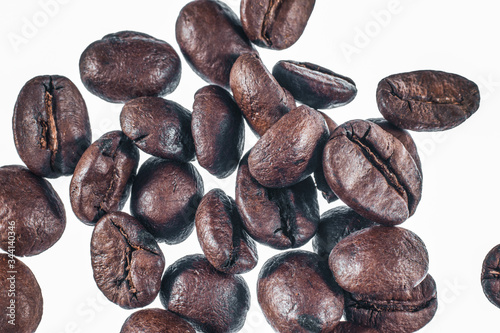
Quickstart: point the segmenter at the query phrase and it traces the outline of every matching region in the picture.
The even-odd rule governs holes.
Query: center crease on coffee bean
[[[283,1],[284,0],[270,0],[269,5],[263,19],[261,34],[264,39],[265,39],[266,43],[270,46],[272,45],[271,36],[273,25],[277,16]]]
[[[414,101],[419,103],[428,104],[456,105],[460,105],[464,102],[464,98],[461,94],[456,98],[450,98],[446,96],[442,98],[433,98],[432,96],[422,95],[417,94],[412,97],[405,98],[398,93],[396,88],[393,83],[388,79],[387,82],[391,88],[391,94],[401,100],[406,102],[410,111],[413,111],[411,101]]]
[[[419,304],[406,304],[403,302],[395,300],[391,300],[384,302],[375,303],[368,301],[356,300],[352,299],[354,303],[353,305],[348,305],[349,307],[353,307],[357,309],[363,309],[371,311],[380,312],[416,312],[420,311],[429,307],[430,303],[434,301],[436,297],[434,295],[432,298],[426,301]]]
[[[42,119],[40,122],[41,130],[40,144],[42,149],[48,149],[51,151],[51,155],[50,168],[54,170],[56,154],[57,154],[58,150],[57,129],[55,119],[55,113],[56,109],[55,100],[53,99],[54,93],[54,88],[52,80],[51,76],[48,87],[44,84],[45,91],[44,100],[44,105],[47,116],[48,119],[46,121]]]
[[[295,237],[294,235],[296,227],[296,214],[295,209],[292,202],[288,200],[286,192],[283,191],[283,189],[267,189],[267,196],[270,201],[275,203],[279,211],[281,227],[275,230],[274,233],[282,232],[284,236],[290,239],[291,245],[293,248],[295,245]]]

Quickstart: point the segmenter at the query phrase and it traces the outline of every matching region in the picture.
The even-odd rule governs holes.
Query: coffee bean
[[[123,102],[142,96],[162,96],[173,92],[179,84],[181,73],[181,63],[178,54],[168,43],[143,33],[131,31],[122,31],[104,36],[101,40],[95,41],[86,48],[81,56],[79,65],[82,82],[90,92],[107,101],[116,103]]]
[[[14,110],[13,125],[14,141],[19,155],[23,161],[32,172],[40,176],[52,178],[72,174],[81,156],[91,142],[91,131],[89,119],[85,102],[77,87],[68,78],[56,75],[50,76],[46,75],[33,78],[24,85],[18,96]]]
[[[378,331],[374,329],[369,327],[361,326],[348,322],[340,322],[334,329],[331,333],[379,333]]]
[[[261,269],[257,285],[258,302],[267,320],[276,332],[330,332],[338,323],[343,315],[344,305],[344,296],[342,291],[335,282],[326,262],[322,261],[320,257],[314,253],[302,251],[289,251],[270,258]]]
[[[289,61],[279,61],[273,68],[272,74],[280,84],[292,94],[296,100],[313,108],[320,109],[328,109],[345,105],[351,102],[355,97],[357,93],[357,89],[353,80],[347,77],[338,74],[326,68],[306,62]]]
[[[121,329],[120,333],[197,333],[188,322],[171,312],[161,309],[155,308],[153,309],[145,309],[135,312],[128,317]]]
[[[204,196],[200,203],[196,213],[195,221],[198,238],[202,249],[208,261],[219,271],[230,274],[239,274],[247,272],[251,270],[256,266],[258,258],[256,246],[254,242],[243,229],[243,225],[234,200],[228,196],[220,189],[213,189]]]
[[[300,247],[309,241],[316,232],[319,221],[319,207],[317,199],[317,193],[311,176],[291,187],[274,189],[262,187],[251,175],[248,166],[248,152],[240,162],[236,182],[236,202],[245,229],[252,238],[261,243],[276,249],[284,249]]]
[[[133,217],[123,212],[115,212],[103,216],[97,223],[92,234],[91,245],[91,259],[94,278],[98,287],[110,301],[126,309],[142,307],[152,303],[160,290],[161,278],[165,265],[163,253],[151,234]]]
[[[158,241],[170,244],[176,244],[185,240],[193,230],[196,210],[204,192],[203,181],[199,173],[192,164],[152,157],[143,163],[138,173],[133,186],[130,205],[130,211]]]
[[[408,291],[404,291],[396,289],[384,295],[376,296],[371,296],[351,294],[347,294],[346,299],[345,308],[346,320],[362,325],[371,326],[381,332],[388,333],[408,333],[417,331],[426,325],[435,315],[437,308],[437,303],[436,284],[431,276],[427,274],[427,277],[416,287]]]
[[[483,262],[481,277],[481,282],[484,293],[490,302],[500,308],[500,245],[497,245],[488,253]]]
[[[323,166],[326,180],[333,191],[342,201],[366,218],[378,223],[388,225],[395,225],[403,222],[414,213],[421,197],[422,185],[422,177],[413,159],[400,141],[392,135],[388,133],[375,124],[364,120],[353,120],[340,125],[331,136],[325,147],[323,155]]]
[[[122,131],[143,151],[154,156],[186,162],[193,160],[195,155],[194,142],[191,133],[191,113],[180,105],[174,102],[158,97],[140,97],[129,101],[125,104],[120,115],[120,120]]]
[[[2,310],[2,314],[0,317],[0,331],[3,333],[34,333],[39,325],[42,318],[43,310],[43,299],[40,287],[33,273],[25,264],[15,257],[4,253],[0,253],[0,287],[2,291],[0,294],[0,306]]]
[[[240,108],[248,124],[252,130],[257,136],[261,136],[275,123],[285,114],[295,107],[295,101],[293,97],[289,92],[282,88],[276,80],[267,69],[257,54],[250,54],[246,53],[241,55],[236,61],[231,69],[230,78],[230,85],[236,102]]]
[[[160,297],[162,303],[165,308],[189,321],[199,331],[208,333],[237,332],[243,327],[250,304],[250,292],[244,279],[238,275],[230,275],[217,271],[203,255],[192,255],[181,258],[168,268],[163,276]]]
[[[49,182],[31,172],[23,166],[12,165],[0,167],[0,247],[7,252],[14,244],[15,256],[30,256],[40,254],[56,243],[60,238],[65,230],[66,222],[65,210],[62,201]]]
[[[437,131],[446,130],[458,126],[471,116],[479,108],[480,98],[478,86],[473,82],[459,75],[439,71],[427,70],[411,72],[391,75],[380,81],[377,90],[377,101],[380,112],[388,121],[401,128],[417,131]]]
[[[232,174],[237,167],[243,151],[244,143],[244,124],[241,112],[239,108],[231,96],[226,90],[214,85],[210,85],[202,88],[197,91],[195,95],[193,107],[193,117],[191,125],[192,134],[194,139],[197,159],[200,165],[218,178],[224,178]]]
[[[316,111],[302,104],[284,116],[258,140],[252,149],[248,158],[249,170],[253,177],[263,186],[275,188],[291,186],[307,178],[316,168],[321,161],[321,154],[328,137],[328,130],[324,118]]]
[[[139,160],[139,152],[131,140],[120,131],[115,131],[104,134],[85,151],[76,167],[70,186],[70,199],[73,211],[82,222],[89,225],[93,225],[105,214],[117,211],[122,209],[128,197],[137,168]]]
[[[363,217],[350,208],[345,206],[338,206],[327,211],[322,214],[316,235],[314,237],[312,243],[314,251],[323,258],[322,259],[327,260],[332,250],[337,243],[355,231],[361,230],[375,225],[377,224]]]
[[[252,42],[259,46],[277,50],[286,49],[295,43],[301,36],[306,26],[315,4],[315,0],[266,0],[262,1],[254,0],[242,0],[240,9],[240,13],[243,27]]]
[[[257,53],[253,47],[244,32],[239,19],[229,6],[219,0],[194,0],[183,7],[176,21],[176,38],[182,53],[190,66],[203,80],[229,89],[229,76],[231,68],[238,57],[243,53]]]
[[[416,287],[427,275],[429,260],[425,245],[419,237],[411,231],[397,227],[374,226],[353,233],[340,241],[333,249],[329,257],[329,264],[337,282],[347,292],[368,295],[381,295],[391,293],[395,291],[408,291]]]

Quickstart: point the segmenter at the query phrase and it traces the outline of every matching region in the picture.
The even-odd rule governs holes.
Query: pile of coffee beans
[[[416,213],[422,194],[422,166],[410,131],[444,131],[460,125],[480,107],[478,85],[459,75],[431,70],[395,74],[382,79],[376,89],[377,103],[383,118],[350,120],[338,126],[323,110],[344,106],[358,95],[354,80],[313,63],[282,59],[269,71],[254,45],[275,50],[287,49],[301,37],[314,7],[315,0],[242,0],[239,18],[222,0],[192,0],[181,10],[175,25],[176,39],[182,55],[193,71],[209,84],[196,91],[192,112],[174,101],[163,98],[179,86],[181,75],[181,58],[169,43],[141,32],[123,31],[106,35],[85,48],[78,63],[82,82],[91,93],[111,103],[123,103],[120,119],[121,131],[108,132],[93,142],[86,104],[76,86],[66,76],[36,76],[22,87],[14,108],[13,129],[16,148],[25,166],[0,167],[0,247],[8,254],[0,254],[0,286],[6,291],[14,265],[21,282],[18,286],[18,328],[11,328],[8,315],[0,317],[1,332],[35,332],[42,317],[42,293],[33,273],[15,256],[33,256],[45,251],[61,238],[66,224],[65,208],[47,178],[73,175],[69,184],[71,209],[80,222],[93,227],[90,251],[94,281],[108,300],[125,309],[144,308],[158,297],[165,309],[142,309],[130,315],[122,327],[121,333],[192,332],[238,332],[244,325],[251,301],[257,301],[270,326],[277,332],[379,333],[406,333],[418,331],[432,319],[437,309],[437,286],[429,272],[429,257],[424,242],[414,232],[398,226]],[[482,285],[490,301],[500,306],[500,250],[498,246],[485,259]],[[165,269],[165,256],[158,243],[177,244],[187,239],[195,229],[203,254],[188,254]],[[241,275],[255,268],[258,262],[257,243],[279,250],[289,250],[267,259],[259,273],[256,300],[251,300],[248,284]],[[220,180],[236,172],[235,198],[216,188],[205,194],[204,182],[193,161]],[[244,154],[245,122],[259,141]],[[330,203],[340,199],[342,204],[320,214],[317,191]],[[316,253],[296,249],[311,241]],[[9,296],[1,294],[0,306],[8,309]],[[139,164],[140,150],[151,157]],[[130,214],[122,211],[130,199]]]

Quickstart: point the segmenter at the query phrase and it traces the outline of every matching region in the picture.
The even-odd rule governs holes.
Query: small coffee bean
[[[130,193],[130,189],[136,172],[139,160],[139,152],[131,140],[120,131],[115,131],[104,134],[85,151],[76,167],[70,186],[70,199],[73,211],[82,222],[89,225],[94,225],[98,219],[108,213],[117,211],[122,209]]]
[[[162,96],[173,92],[179,84],[181,73],[181,64],[179,56],[170,44],[143,33],[131,31],[122,31],[115,33],[109,34],[89,45],[81,55],[79,66],[81,79],[86,88],[95,95],[107,101],[118,103],[127,101],[142,96]]]
[[[195,155],[194,142],[191,133],[191,113],[180,105],[174,102],[158,97],[140,97],[129,101],[125,104],[120,115],[120,121],[122,130],[136,145],[140,149],[147,153],[158,157],[186,162],[193,160]]]
[[[250,306],[250,294],[247,284],[241,276],[222,273],[216,270],[203,255],[196,254],[184,257],[178,260],[167,269],[163,277],[160,295],[161,303],[165,308],[189,321],[198,331],[209,333],[237,332],[242,329]]]
[[[257,285],[258,302],[267,320],[276,332],[331,332],[341,319],[344,308],[344,296],[342,291],[335,282],[326,262],[322,261],[320,257],[314,253],[302,251],[289,251],[270,258],[261,269]]]
[[[422,178],[414,160],[399,140],[373,123],[362,120],[353,120],[340,125],[331,136],[325,147],[323,155],[323,165],[325,177],[329,186],[340,199],[358,213],[366,218],[378,223],[388,225],[395,225],[403,222],[414,213],[421,197],[422,185]]]
[[[277,50],[286,49],[295,43],[301,36],[306,26],[315,4],[315,0],[266,0],[262,1],[254,0],[242,0],[240,10],[240,15],[245,32],[252,42],[259,46]]]
[[[197,159],[199,164],[217,178],[224,178],[232,174],[237,167],[243,151],[244,143],[244,124],[241,111],[231,96],[226,90],[214,85],[210,85],[202,88],[196,92],[194,100],[191,127],[195,145]]]
[[[425,70],[391,75],[380,81],[377,90],[377,101],[380,112],[388,121],[401,128],[417,131],[437,131],[446,130],[458,126],[471,116],[479,108],[480,98],[478,86],[473,82],[459,75],[439,71]]]
[[[137,311],[128,317],[121,329],[120,333],[196,333],[193,327],[186,321],[177,315],[171,312],[161,309],[156,308],[152,309],[145,309]]]
[[[123,212],[114,212],[104,216],[97,222],[92,234],[91,245],[91,259],[94,278],[98,287],[110,301],[126,309],[142,307],[152,303],[160,290],[161,278],[165,265],[163,253],[151,234],[133,217]]]
[[[303,105],[294,109],[285,115],[259,139],[250,152],[248,162],[250,172],[257,181],[264,186],[273,188],[286,187],[296,184],[309,176],[321,162],[321,154],[329,135],[324,118],[316,110]]]
[[[317,193],[311,176],[291,187],[274,189],[262,187],[251,175],[248,166],[248,152],[241,160],[237,176],[235,197],[244,227],[250,236],[258,242],[276,249],[285,249],[301,247],[311,239],[316,232],[319,221],[319,205],[317,199]]]
[[[295,101],[293,97],[289,92],[282,88],[276,80],[267,69],[257,54],[251,54],[247,53],[241,55],[236,61],[231,69],[230,78],[230,85],[236,102],[240,108],[248,124],[252,130],[257,136],[261,136],[275,123],[285,114],[295,107]]]
[[[381,333],[373,328],[362,326],[357,325],[349,322],[341,322],[329,333]]]
[[[243,229],[243,225],[234,200],[228,196],[220,189],[213,189],[204,196],[199,205],[196,214],[195,221],[198,238],[202,249],[208,261],[219,271],[230,274],[239,274],[247,272],[251,270],[256,266],[258,258],[256,246],[254,242]]]
[[[192,164],[152,157],[142,164],[133,185],[130,206],[131,212],[159,242],[164,242],[168,244],[176,244],[182,242],[192,233],[194,226],[194,221],[197,207],[202,198],[204,190],[202,178],[196,169]]]
[[[183,7],[176,21],[176,38],[182,53],[190,66],[203,80],[229,89],[229,77],[231,69],[238,56],[244,53],[257,53],[244,33],[240,20],[226,3],[216,0],[194,0]]]
[[[298,62],[289,60],[287,61],[279,61],[273,68],[272,73],[281,86],[288,90],[296,100],[313,108],[320,109],[328,109],[345,105],[351,102],[355,97],[357,93],[357,89],[353,80],[347,77],[338,74],[326,68],[307,62]]]
[[[62,201],[49,182],[31,172],[23,166],[12,165],[0,167],[0,248],[7,252],[14,245],[16,256],[30,256],[40,254],[55,244],[60,238],[65,230],[66,222],[65,210]]]
[[[397,227],[374,226],[353,233],[340,241],[333,249],[329,257],[329,264],[337,282],[343,289],[351,293],[367,295],[381,295],[400,290],[405,291],[412,290],[424,279],[428,271],[429,259],[425,245],[419,237],[411,231]]]
[[[484,293],[490,302],[496,306],[500,308],[500,245],[497,245],[488,253],[483,262],[481,277],[481,282]]]
[[[91,129],[86,104],[77,87],[68,78],[56,75],[50,76],[46,75],[33,78],[24,85],[18,96],[14,110],[13,125],[14,141],[19,155],[23,161],[32,172],[40,176],[52,178],[72,174],[82,154],[91,143]]]

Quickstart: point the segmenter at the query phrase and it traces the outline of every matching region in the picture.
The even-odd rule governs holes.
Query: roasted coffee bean
[[[234,200],[225,194],[223,190],[219,189],[213,189],[204,196],[199,205],[195,217],[195,221],[198,238],[202,249],[208,261],[219,271],[230,274],[238,274],[247,272],[253,269],[256,265],[258,259],[256,245],[243,229],[242,221]]]
[[[194,0],[183,7],[176,21],[176,38],[182,53],[190,66],[205,81],[224,87],[229,89],[229,77],[231,68],[238,57],[243,53],[257,53],[253,47],[244,32],[240,21],[235,13],[224,2],[216,0]]]
[[[49,182],[31,172],[23,166],[12,165],[0,167],[0,248],[11,253],[13,243],[16,256],[29,256],[36,255],[48,249],[58,241],[64,232],[66,224],[65,210],[62,201]]]
[[[153,302],[160,290],[161,279],[165,264],[163,253],[151,234],[133,217],[123,212],[115,212],[103,216],[97,223],[92,234],[91,245],[91,260],[94,278],[98,287],[110,301],[126,309],[136,308],[145,306]]]
[[[422,328],[432,319],[436,312],[437,308],[437,303],[436,284],[431,276],[427,274],[427,277],[417,286],[411,290],[405,291],[396,289],[384,295],[376,296],[371,296],[351,294],[347,294],[346,298],[345,309],[346,319],[358,324],[372,327],[381,332],[388,333],[409,333],[414,332]]]
[[[379,333],[378,331],[373,328],[362,326],[357,325],[349,322],[341,322],[329,333]]]
[[[154,156],[186,162],[190,161],[194,159],[195,151],[193,138],[191,134],[191,113],[180,105],[172,101],[166,100],[160,97],[140,97],[127,102],[124,106],[120,115],[120,120],[122,131],[143,151]]]
[[[157,308],[153,309],[146,309],[135,312],[128,317],[121,329],[120,333],[196,333],[193,327],[186,321],[172,312]]]
[[[89,225],[93,225],[105,214],[117,211],[122,209],[130,193],[130,189],[138,166],[139,158],[138,150],[131,140],[120,131],[115,131],[104,134],[85,151],[76,168],[70,186],[70,199],[73,211],[82,222]]]
[[[289,251],[270,258],[261,269],[257,285],[258,302],[267,320],[276,332],[331,332],[339,322],[343,314],[344,306],[344,297],[343,292],[336,283],[327,265],[317,254],[303,251]]]
[[[500,308],[500,245],[497,245],[488,253],[484,260],[482,268],[481,279],[482,288],[484,293],[490,302],[496,306]]]
[[[411,231],[397,227],[374,226],[353,233],[340,241],[333,249],[329,257],[329,264],[337,282],[343,289],[349,292],[366,295],[382,295],[397,291],[409,291],[416,287],[427,275],[429,260],[425,245],[419,237]]]
[[[196,254],[184,257],[178,260],[167,269],[163,277],[160,295],[161,302],[166,309],[186,319],[199,331],[208,333],[237,332],[243,327],[250,304],[250,294],[247,284],[241,276],[222,273],[216,270],[203,255]]]
[[[86,48],[81,56],[79,64],[81,78],[84,85],[90,92],[107,101],[119,103],[143,96],[162,96],[173,92],[179,84],[181,73],[181,63],[178,54],[168,43],[143,33],[131,31],[122,31],[115,33],[109,34],[91,44]]]
[[[195,95],[193,107],[193,117],[191,125],[192,135],[194,139],[197,159],[200,165],[207,170],[213,175],[219,178],[224,178],[232,174],[237,167],[243,151],[244,143],[244,124],[241,112],[231,95],[225,90],[215,85],[211,85],[202,88],[197,91]]]
[[[381,80],[377,88],[377,101],[380,112],[388,121],[401,128],[417,131],[437,131],[446,130],[458,126],[471,116],[479,108],[480,98],[478,86],[473,82],[459,75],[439,71],[427,70],[411,72],[391,75]]]
[[[321,154],[329,135],[324,118],[316,111],[302,104],[284,116],[258,140],[250,152],[248,159],[249,170],[253,177],[261,184],[266,187],[277,188],[291,186],[307,178],[321,162]]]
[[[43,299],[40,287],[32,271],[22,262],[18,259],[5,253],[0,253],[0,287],[2,291],[0,294],[0,306],[3,312],[0,318],[0,331],[3,333],[34,333],[39,325],[42,318],[43,310]]]
[[[280,84],[292,94],[296,100],[313,108],[320,109],[328,109],[345,105],[352,101],[355,97],[357,93],[357,89],[353,80],[347,77],[338,74],[326,68],[307,62],[298,62],[289,60],[287,61],[279,61],[273,68],[272,74]]]
[[[276,80],[266,68],[257,54],[249,54],[247,53],[240,56],[233,65],[230,75],[230,85],[236,102],[240,108],[248,124],[252,130],[257,136],[261,136],[275,123],[285,114],[295,107],[295,101],[293,97],[289,92],[282,88]]]
[[[266,0],[262,1],[256,0],[241,0],[240,15],[245,32],[252,42],[259,46],[277,50],[286,49],[295,43],[301,36],[306,26],[315,4],[315,0]]]
[[[34,173],[40,176],[52,178],[72,174],[78,161],[91,142],[91,129],[87,110],[85,102],[77,87],[68,78],[56,75],[50,76],[46,75],[36,77],[27,82],[21,90],[16,101],[13,118],[13,129],[15,145],[19,155],[28,168]]]
[[[314,251],[323,258],[322,259],[327,260],[332,250],[337,243],[352,233],[356,231],[371,227],[377,224],[363,217],[350,208],[345,206],[339,206],[329,210],[322,214],[316,235],[314,237],[312,243]]]
[[[403,222],[414,213],[421,197],[422,185],[422,178],[414,160],[399,140],[373,123],[362,120],[353,120],[340,125],[331,136],[325,147],[323,155],[323,165],[325,177],[329,186],[338,197],[359,214],[377,223],[388,225],[395,225]]]
[[[319,207],[317,199],[317,193],[311,176],[291,187],[274,189],[262,187],[251,175],[248,166],[248,153],[241,159],[236,181],[236,201],[245,229],[252,238],[261,243],[276,249],[284,249],[300,247],[309,241],[316,232],[319,221]]]
[[[138,173],[132,189],[130,208],[131,213],[135,216],[158,241],[170,244],[176,244],[185,240],[193,232],[196,209],[204,194],[203,180],[193,164],[152,157],[143,163]]]

